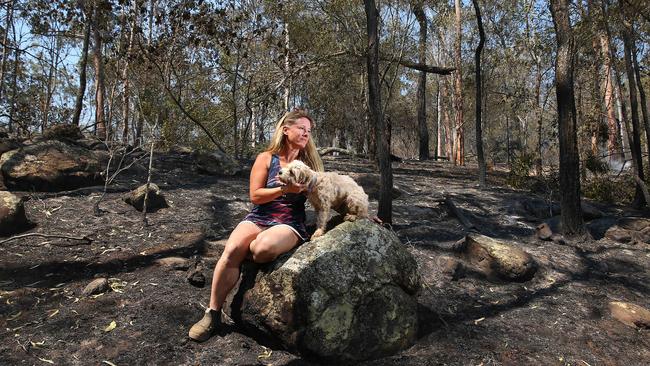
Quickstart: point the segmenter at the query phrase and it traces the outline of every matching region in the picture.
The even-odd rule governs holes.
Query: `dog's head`
[[[282,168],[278,174],[278,178],[282,183],[289,184],[307,184],[311,179],[314,173],[306,164],[299,160],[295,160],[290,162],[286,167]]]

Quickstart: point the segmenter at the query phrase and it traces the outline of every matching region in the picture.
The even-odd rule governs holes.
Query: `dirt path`
[[[164,155],[157,157],[154,181],[163,189],[172,207],[149,215],[149,226],[143,228],[140,214],[122,202],[121,192],[110,193],[102,204],[103,215],[94,217],[91,204],[100,196],[98,192],[61,195],[27,194],[26,211],[36,225],[32,232],[92,237],[94,241],[88,245],[69,240],[32,237],[0,244],[0,364],[15,365],[142,365],[308,365],[313,363],[279,349],[265,348],[265,342],[245,335],[232,325],[202,345],[187,341],[187,328],[201,316],[202,306],[206,305],[212,268],[232,227],[249,210],[247,177],[219,178],[196,174],[186,156]],[[498,186],[501,178],[492,176],[492,189],[478,191],[473,169],[449,167],[446,163],[405,162],[395,165],[395,184],[402,195],[394,200],[394,231],[414,255],[420,266],[424,286],[419,296],[421,325],[418,342],[411,348],[391,357],[370,361],[365,365],[646,365],[650,363],[650,331],[633,329],[613,319],[606,308],[609,301],[622,300],[650,308],[650,244],[620,244],[604,239],[579,238],[563,244],[536,240],[533,230],[540,221],[525,214],[521,203],[532,198],[531,194]],[[450,273],[446,258],[453,255],[452,244],[466,234],[466,228],[450,214],[442,198],[449,196],[481,233],[519,245],[538,259],[540,271],[527,283],[492,283],[470,270],[460,273]],[[183,256],[200,265],[208,283],[204,288],[193,287],[187,280],[187,272],[160,267],[155,260],[167,256]],[[372,167],[362,160],[326,158],[326,168],[358,175],[372,173]],[[108,277],[113,289],[95,297],[81,297],[81,290],[95,277]],[[134,187],[144,180],[142,168],[121,177],[118,186]],[[620,208],[599,206],[609,216],[621,215]],[[371,201],[371,209],[376,211],[376,200]]]

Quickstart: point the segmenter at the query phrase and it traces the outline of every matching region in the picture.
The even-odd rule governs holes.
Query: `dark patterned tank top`
[[[306,196],[303,194],[296,194],[288,193],[269,202],[254,206],[250,213],[243,220],[250,221],[262,227],[268,227],[281,224],[285,224],[290,226],[297,231],[304,241],[308,237],[305,228],[305,208]],[[277,176],[281,168],[279,157],[275,153],[272,157],[267,177],[266,188],[275,188],[281,185]]]

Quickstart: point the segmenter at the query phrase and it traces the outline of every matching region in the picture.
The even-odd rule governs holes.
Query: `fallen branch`
[[[321,156],[329,154],[336,152],[340,154],[346,155],[350,155],[354,156],[357,155],[353,152],[349,150],[341,148],[335,147],[325,147],[327,148],[322,148],[318,149],[318,152]]]
[[[7,242],[22,238],[36,236],[36,237],[53,238],[57,238],[73,240],[84,241],[89,245],[93,240],[86,236],[80,237],[73,237],[64,235],[54,234],[29,233],[28,233],[14,236],[0,241],[0,244],[3,244]]]
[[[456,206],[453,202],[450,196],[446,196],[444,201],[447,206],[456,217],[458,218],[462,225],[466,227],[466,229],[471,230],[476,230],[476,228],[466,216],[462,213],[461,209]]]

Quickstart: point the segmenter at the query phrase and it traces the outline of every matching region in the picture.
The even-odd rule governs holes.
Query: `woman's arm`
[[[305,188],[300,185],[289,185],[271,188],[266,188],[266,184],[272,155],[270,152],[263,152],[258,155],[251,170],[250,179],[249,195],[252,203],[258,205],[270,202],[286,193],[298,193]]]

